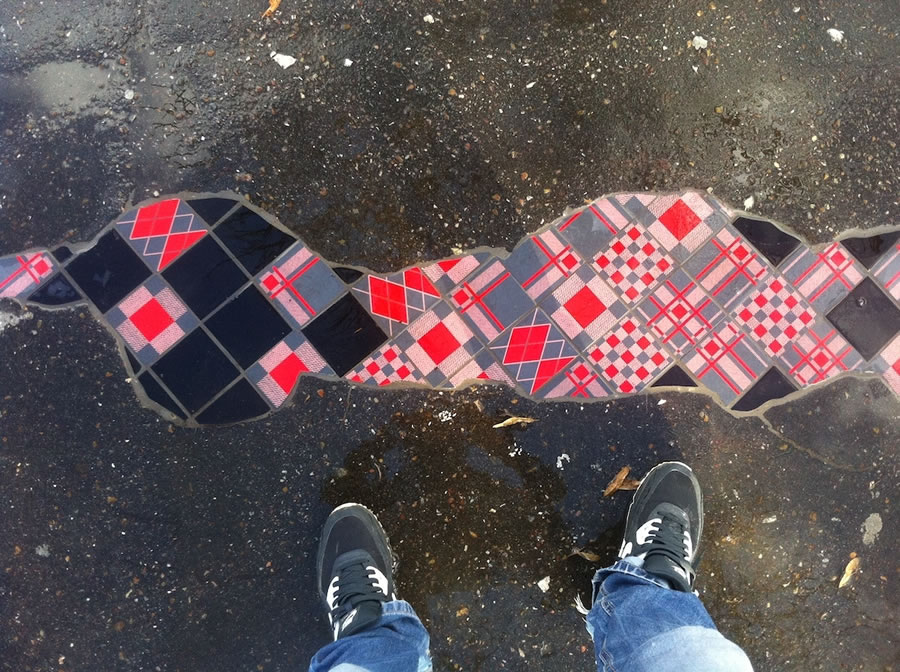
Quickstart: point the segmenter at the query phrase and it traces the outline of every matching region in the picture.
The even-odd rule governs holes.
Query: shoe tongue
[[[337,640],[357,633],[361,631],[372,627],[380,618],[382,611],[382,602],[375,600],[368,600],[359,603],[355,608],[343,616],[340,622],[340,629],[336,638]]]

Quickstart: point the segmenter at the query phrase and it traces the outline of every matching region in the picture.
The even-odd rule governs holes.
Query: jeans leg
[[[751,672],[752,667],[745,653],[719,633],[708,613],[696,595],[669,589],[666,583],[645,572],[633,562],[620,560],[611,567],[598,571],[594,577],[592,607],[587,617],[587,628],[594,641],[597,665],[600,672]]]
[[[311,660],[309,672],[429,672],[432,668],[429,650],[429,635],[413,609],[406,601],[395,600],[383,604],[382,615],[377,625],[372,628],[333,642],[320,649]]]

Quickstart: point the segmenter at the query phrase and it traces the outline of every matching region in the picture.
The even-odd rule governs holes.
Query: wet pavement
[[[171,425],[138,404],[111,336],[85,312],[29,312],[4,301],[0,323],[0,498],[4,512],[0,524],[0,670],[299,670],[329,635],[311,585],[318,528],[331,506],[352,497],[378,512],[401,557],[398,585],[431,629],[436,669],[592,669],[590,643],[571,601],[579,590],[585,600],[592,563],[572,552],[585,548],[607,559],[616,547],[629,495],[599,496],[604,484],[625,464],[640,475],[661,459],[683,458],[694,466],[706,488],[708,525],[698,587],[721,629],[746,649],[758,670],[892,670],[898,667],[896,530],[898,403],[875,379],[842,380],[758,416],[737,419],[700,394],[670,393],[590,405],[534,403],[489,386],[456,392],[370,391],[303,378],[293,406],[256,424],[193,431]],[[752,7],[687,2],[676,9],[644,3],[404,3],[398,6],[285,2],[274,20],[259,21],[264,2],[8,3],[0,11],[0,254],[92,237],[129,204],[163,192],[235,189],[272,212],[327,258],[386,271],[476,245],[509,246],[565,209],[609,191],[710,186],[719,198],[780,220],[812,241],[897,223],[897,17],[889,4]],[[506,412],[539,419],[525,429],[491,429]],[[844,589],[837,583],[852,552],[860,557],[860,571]],[[269,57],[273,50],[299,59],[285,71]],[[709,41],[706,50],[687,45],[697,34]],[[841,43],[828,37],[828,27],[845,31]]]

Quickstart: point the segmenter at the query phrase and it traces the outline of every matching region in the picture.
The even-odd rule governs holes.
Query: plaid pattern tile
[[[442,292],[447,292],[460,283],[485,262],[491,256],[486,252],[472,254],[440,261],[423,267],[422,271],[437,289]]]
[[[726,223],[725,215],[712,207],[703,196],[695,192],[687,192],[680,196],[675,194],[659,196],[646,207],[656,218],[649,226],[650,233],[675,260],[683,261],[710,239],[714,233],[721,229]]]
[[[712,325],[723,315],[722,310],[701,287],[679,269],[665,279],[661,285],[638,306],[638,313],[645,319],[648,326],[660,339],[680,355],[689,347],[696,344],[712,329]]]
[[[763,347],[765,352],[776,357],[782,355],[790,342],[809,327],[815,318],[815,312],[798,293],[790,288],[783,278],[773,275],[769,275],[761,281],[758,288],[748,294],[737,310],[734,318],[735,322],[744,328],[751,337]]]
[[[537,301],[554,287],[557,283],[573,274],[581,263],[581,258],[572,246],[562,239],[558,233],[551,228],[541,233],[530,237],[515,248],[509,257],[503,263],[533,301]]]
[[[158,276],[154,275],[108,312],[106,317],[126,343],[139,362],[146,366],[153,363],[185,335],[199,325],[199,320],[185,305],[173,290]]]
[[[365,275],[352,288],[355,295],[387,334],[393,337],[419,316],[440,300],[440,294],[428,278],[419,268],[413,268],[401,273],[394,274],[384,277],[373,275]]]
[[[499,260],[495,260],[469,279],[461,283],[449,293],[451,305],[462,314],[466,321],[485,343],[492,341],[506,328],[534,307],[533,302],[510,273]]]
[[[0,298],[19,298],[31,293],[53,274],[56,269],[55,263],[50,255],[43,251],[34,252],[0,259]]]
[[[873,363],[875,368],[883,377],[887,385],[900,397],[900,333],[899,335],[884,348],[875,359]]]
[[[783,275],[812,306],[823,313],[835,305],[863,280],[865,270],[840,243],[834,242],[818,253],[801,246],[783,263]]]
[[[577,271],[541,302],[541,307],[578,348],[584,349],[613,327],[625,314],[627,310],[614,293],[588,266],[581,266]]]
[[[447,387],[459,387],[467,381],[475,380],[500,382],[510,387],[515,387],[515,383],[494,357],[489,350],[485,349],[477,353],[475,357],[471,360],[445,382]]]
[[[543,399],[557,399],[566,397],[576,399],[593,399],[607,397],[611,392],[604,384],[599,375],[593,368],[582,359],[578,358],[544,388],[540,395]]]
[[[602,199],[576,212],[562,220],[557,227],[562,238],[570,242],[584,259],[591,259],[607,247],[609,242],[628,222],[628,215],[615,200],[607,199]]]
[[[683,360],[686,367],[704,384],[719,396],[723,404],[729,405],[753,385],[756,381],[770,366],[766,358],[748,336],[735,325],[725,320],[721,320],[694,346],[689,349]]]
[[[603,379],[604,384],[608,384],[613,391],[623,393],[632,393],[637,392],[651,384],[657,375],[672,363],[672,358],[663,348],[654,335],[643,329],[637,320],[629,317],[624,320],[620,326],[600,339],[589,354],[590,359]]]
[[[757,287],[766,274],[771,272],[766,261],[728,224],[693,255],[683,266],[684,270],[725,309],[729,310],[741,299],[744,292]]]
[[[389,344],[384,346],[371,356],[367,358],[349,373],[345,374],[344,378],[358,383],[377,386],[384,386],[394,383],[405,382],[420,383],[424,380],[410,360],[397,346]]]
[[[824,381],[840,373],[860,369],[864,361],[862,357],[843,337],[838,331],[825,322],[821,321],[809,327],[792,340],[779,358],[791,377],[803,387]]]
[[[258,276],[257,282],[263,292],[279,309],[288,321],[296,328],[302,327],[326,308],[346,290],[344,284],[320,257],[314,254],[302,243],[298,242],[290,248],[277,260]]]
[[[489,347],[513,379],[522,386],[527,394],[534,394],[553,378],[558,372],[572,361],[578,353],[541,310],[535,309],[515,326],[502,333]]]
[[[663,276],[673,270],[673,259],[637,225],[630,225],[615,238],[608,249],[595,258],[595,266],[626,304],[633,305],[655,288]]]
[[[190,208],[187,204],[179,199],[168,199],[130,211],[119,218],[115,227],[123,237],[153,271],[159,272],[167,267],[208,233],[208,227]]]
[[[291,332],[246,371],[250,380],[274,408],[280,407],[291,394],[300,376],[304,373],[313,373],[325,375],[335,375],[333,371],[308,341],[299,332]]]
[[[872,269],[872,276],[894,299],[900,302],[900,240],[898,240],[893,247]]]
[[[437,303],[435,307],[422,315],[394,340],[394,344],[399,348],[417,369],[422,379],[432,386],[437,386],[458,371],[471,360],[476,353],[483,347],[462,318],[445,303]]]

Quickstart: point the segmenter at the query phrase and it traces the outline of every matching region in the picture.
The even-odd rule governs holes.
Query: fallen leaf
[[[457,618],[464,617],[462,616],[466,616],[469,614],[469,610],[467,607],[463,607],[459,609],[458,609],[456,613]]]
[[[262,18],[266,18],[272,16],[279,7],[282,1],[283,0],[269,0],[269,8],[262,14]]]
[[[621,489],[630,489],[628,488],[622,488],[630,471],[630,466],[623,467],[609,483],[603,492],[603,496],[606,497]]]
[[[839,589],[848,585],[852,579],[853,576],[859,571],[860,559],[858,556],[852,558],[847,564],[839,583]]]
[[[533,423],[537,421],[535,418],[518,416],[514,416],[492,426],[495,428],[503,428],[519,424],[523,425]]]
[[[619,490],[624,490],[628,491],[635,490],[640,486],[640,480],[632,478],[626,478],[623,482],[619,487]]]
[[[601,562],[602,560],[601,556],[585,549],[576,549],[568,556],[570,557],[579,556],[591,562]]]

